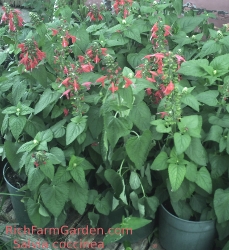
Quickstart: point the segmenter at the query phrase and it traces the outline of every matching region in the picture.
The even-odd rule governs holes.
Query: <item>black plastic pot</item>
[[[186,250],[184,249],[193,250],[212,250],[214,245],[214,239],[216,231],[215,225],[215,221],[212,220],[208,221],[190,221],[181,219],[171,214],[162,204],[159,211],[159,239],[161,246],[167,250]]]
[[[11,201],[15,214],[16,219],[20,226],[24,226],[24,225],[29,227],[33,225],[32,224],[29,218],[23,202],[21,201],[25,193],[21,191],[15,187],[7,180],[7,176],[6,175],[10,168],[9,164],[5,164],[3,171],[3,176],[6,183],[7,188],[9,192]]]
[[[125,241],[129,241],[131,243],[135,243],[141,241],[146,238],[153,232],[154,228],[154,219],[152,222],[143,227],[132,231],[132,234],[128,235],[126,235],[118,241],[116,242],[120,243]],[[100,216],[99,225],[99,226],[103,228],[105,232],[114,225],[122,222],[122,218],[125,214],[125,210],[124,207],[122,207],[118,209],[111,212],[108,216],[102,215]],[[133,216],[137,217],[139,216],[138,211],[134,211]]]

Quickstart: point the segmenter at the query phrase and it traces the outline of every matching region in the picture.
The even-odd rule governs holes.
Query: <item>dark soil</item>
[[[6,171],[5,176],[7,180],[10,184],[18,189],[19,189],[24,186],[27,182],[23,180],[22,179],[17,173],[12,170],[12,168],[8,167]]]

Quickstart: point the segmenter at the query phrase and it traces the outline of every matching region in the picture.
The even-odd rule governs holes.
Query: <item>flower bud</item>
[[[126,24],[126,20],[124,18],[122,21],[122,24]]]
[[[38,142],[35,138],[33,141],[34,144],[38,144]]]

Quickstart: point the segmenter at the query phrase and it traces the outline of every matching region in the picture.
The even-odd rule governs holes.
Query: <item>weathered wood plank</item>
[[[149,243],[148,239],[145,239],[141,241],[136,243],[132,243],[131,246],[132,250],[147,250],[149,245]],[[122,243],[119,248],[116,250],[125,250],[124,246],[123,245]]]
[[[164,248],[162,248],[160,244],[158,239],[156,238],[154,238],[151,243],[148,250],[164,250]]]

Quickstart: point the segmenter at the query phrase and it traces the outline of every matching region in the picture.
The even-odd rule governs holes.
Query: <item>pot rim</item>
[[[193,221],[182,219],[176,216],[171,213],[165,208],[163,204],[160,205],[164,212],[165,212],[175,219],[180,221],[183,222],[188,222],[192,224],[198,224],[211,223],[215,223],[215,220],[213,219],[209,220],[197,221]]]

